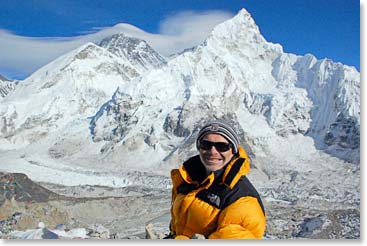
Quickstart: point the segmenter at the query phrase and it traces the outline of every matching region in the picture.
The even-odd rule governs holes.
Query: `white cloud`
[[[97,42],[108,36],[117,33],[124,32],[125,34],[146,40],[152,47],[160,53],[165,56],[181,51],[186,48],[190,48],[203,42],[214,26],[232,17],[232,13],[221,11],[216,11],[198,12],[186,11],[168,17],[160,23],[159,34],[148,33],[132,25],[123,23],[110,27],[102,28],[95,33],[72,37],[54,37],[34,38],[15,35],[5,30],[0,30],[0,74],[4,75],[9,78],[16,77],[20,77],[31,74],[37,69],[55,59],[61,55],[78,47],[87,42]]]
[[[220,11],[208,11],[199,13],[191,11],[184,11],[172,16],[167,17],[160,25],[160,33],[170,35],[180,35],[192,33],[192,32],[197,33],[202,33],[202,32],[206,33],[210,32],[212,28],[216,25],[233,16],[231,13]]]
[[[79,40],[74,38],[67,39],[65,38],[33,38],[18,36],[3,30],[0,30],[0,74],[6,75],[1,71],[11,71],[11,73],[24,75],[32,72],[41,66],[46,64],[57,57],[81,44]]]

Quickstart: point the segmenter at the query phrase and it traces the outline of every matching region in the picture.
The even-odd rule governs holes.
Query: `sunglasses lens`
[[[213,142],[205,140],[202,140],[200,143],[200,148],[204,150],[210,150],[212,147],[213,146],[220,152],[224,152],[228,151],[231,147],[231,144],[229,144],[221,142]]]
[[[219,142],[220,143],[215,143],[215,147],[218,151],[223,152],[225,152],[229,150],[230,148],[230,144],[223,143]]]
[[[209,150],[211,149],[213,145],[212,146],[212,142],[203,140],[200,142],[200,148],[204,150]]]

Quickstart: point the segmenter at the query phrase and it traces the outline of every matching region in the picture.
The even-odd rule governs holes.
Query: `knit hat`
[[[204,126],[202,128],[199,132],[197,137],[196,144],[197,149],[199,149],[199,143],[202,138],[206,135],[210,133],[220,134],[221,135],[227,139],[233,146],[233,153],[238,153],[239,138],[232,126],[228,124],[228,123],[221,120],[215,120],[208,123]]]

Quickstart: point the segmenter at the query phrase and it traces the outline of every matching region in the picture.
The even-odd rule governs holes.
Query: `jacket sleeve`
[[[209,239],[261,239],[264,234],[266,226],[266,218],[256,198],[248,196],[239,199],[233,203],[223,210],[219,216],[217,230],[209,235]]]
[[[171,211],[170,209],[171,214],[170,229],[170,234],[175,234],[174,226],[176,223],[176,219],[173,212],[173,203],[177,196],[177,188],[183,181],[178,169],[172,169],[171,172],[172,185],[173,185],[172,189],[171,206]],[[173,238],[178,239],[188,239],[190,238],[183,236],[185,235],[177,235]]]

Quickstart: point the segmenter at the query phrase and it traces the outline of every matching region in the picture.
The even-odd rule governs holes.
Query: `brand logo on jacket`
[[[210,203],[215,204],[218,208],[220,204],[220,197],[218,195],[211,193],[210,192],[207,196],[207,197],[210,202]]]

